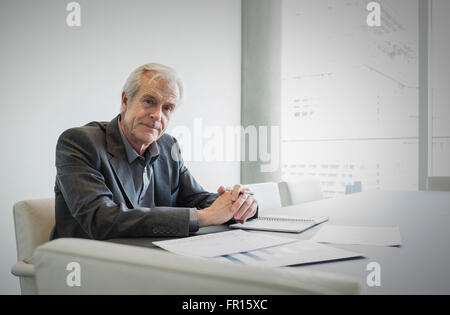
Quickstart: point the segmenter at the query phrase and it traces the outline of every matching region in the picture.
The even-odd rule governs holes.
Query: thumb
[[[220,186],[217,191],[219,194],[220,195],[221,195],[225,192],[225,188],[222,186]]]

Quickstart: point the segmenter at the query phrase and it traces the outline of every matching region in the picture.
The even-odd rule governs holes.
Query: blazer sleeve
[[[90,238],[102,240],[112,238],[166,236],[189,236],[189,208],[177,208],[163,207],[128,209],[124,203],[114,203],[113,195],[106,183],[102,170],[102,162],[98,148],[98,144],[83,132],[74,128],[63,133],[58,140],[56,151],[56,184],[63,196],[64,200],[71,215]]]

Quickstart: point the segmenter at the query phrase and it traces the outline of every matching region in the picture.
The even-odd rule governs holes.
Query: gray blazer
[[[172,146],[179,155],[178,142],[171,136],[165,133],[157,142],[160,155],[153,165],[154,173],[155,208],[139,208],[138,201],[132,198],[133,185],[123,143],[120,136],[117,116],[110,122],[92,122],[82,127],[72,128],[62,133],[57,142],[56,153],[55,209],[56,223],[50,239],[72,237],[97,239],[101,240],[115,238],[165,236],[189,236],[189,208],[207,208],[219,195],[207,192],[199,185],[184,165],[182,159],[172,159],[171,154]]]

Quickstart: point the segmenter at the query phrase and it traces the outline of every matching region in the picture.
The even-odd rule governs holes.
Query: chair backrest
[[[428,177],[427,189],[431,191],[450,191],[450,177]]]
[[[274,268],[222,262],[212,259],[198,258],[173,254],[157,249],[117,244],[108,242],[70,238],[63,238],[46,243],[37,249],[35,255],[36,280],[39,294],[182,294],[201,295],[207,294],[228,295],[243,295],[247,294],[258,295],[285,294],[359,294],[362,287],[357,279],[345,276],[308,270],[290,270],[286,268]],[[72,287],[66,284],[68,273],[67,266],[75,261],[78,265],[79,284]]]
[[[259,215],[279,209],[282,207],[281,202],[280,196],[277,183],[273,182],[264,182],[266,183],[249,184],[244,186],[248,188],[255,194],[255,198],[257,199],[259,207],[258,211]]]
[[[35,248],[49,241],[50,234],[52,229],[55,224],[55,203],[54,198],[46,198],[48,199],[27,200],[18,202],[14,204],[13,211],[16,239],[18,261],[28,261],[33,255]]]
[[[283,206],[287,206],[323,199],[323,194],[321,184],[319,180],[315,178],[305,178],[305,179],[293,181],[282,181],[278,183],[282,204]]]

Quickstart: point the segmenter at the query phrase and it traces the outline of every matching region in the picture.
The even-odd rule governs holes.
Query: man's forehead
[[[148,71],[143,74],[140,80],[140,85],[142,92],[152,92],[156,93],[160,96],[167,96],[173,98],[179,98],[179,89],[177,84],[175,80],[168,78],[157,73],[153,71]]]

